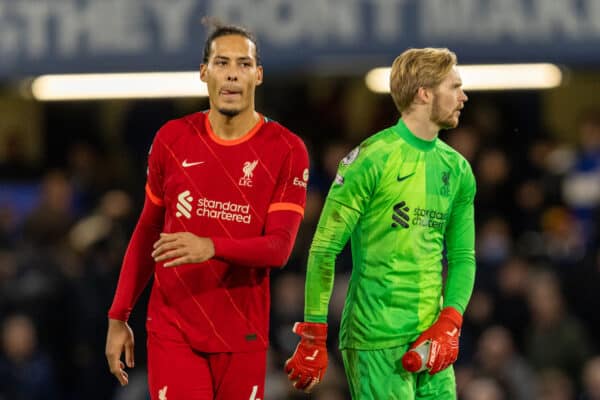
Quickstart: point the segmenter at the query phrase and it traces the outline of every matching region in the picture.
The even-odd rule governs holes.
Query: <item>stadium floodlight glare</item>
[[[204,97],[208,95],[206,84],[200,80],[199,71],[180,72],[124,73],[45,75],[34,78],[31,83],[31,93],[35,99],[44,101],[116,99],[151,98],[200,97]]]
[[[559,86],[562,81],[562,71],[557,65],[546,63],[531,63],[529,64],[515,64],[461,65],[457,66],[463,82],[463,89],[467,91],[506,90],[539,89],[547,89]],[[389,93],[389,80],[391,68],[375,68],[367,73],[365,79],[367,87],[372,91],[378,93]]]

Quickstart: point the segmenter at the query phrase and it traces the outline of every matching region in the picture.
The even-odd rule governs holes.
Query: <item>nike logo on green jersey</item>
[[[400,177],[402,176],[397,176],[397,181],[400,182],[414,175],[415,174],[414,172],[412,173],[407,175]]]

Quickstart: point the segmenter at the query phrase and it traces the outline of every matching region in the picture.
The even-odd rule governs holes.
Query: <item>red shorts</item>
[[[148,354],[148,380],[151,400],[262,400],[264,395],[264,386],[266,370],[266,351],[243,353],[200,353],[193,350],[183,338],[175,339],[170,335],[163,336],[153,331],[149,331],[147,344]]]

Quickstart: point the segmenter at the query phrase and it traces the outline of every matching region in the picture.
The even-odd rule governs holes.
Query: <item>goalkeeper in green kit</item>
[[[352,398],[363,399],[456,399],[456,386],[452,364],[456,361],[463,314],[472,292],[475,273],[474,240],[474,212],[475,180],[469,164],[461,155],[437,138],[439,130],[457,127],[461,110],[467,100],[457,68],[455,54],[447,49],[424,48],[406,50],[393,62],[390,80],[391,95],[401,116],[397,124],[369,137],[344,158],[328,194],[312,244],[308,260],[305,295],[305,322],[296,323],[293,330],[301,339],[294,354],[285,364],[285,370],[296,388],[309,391],[323,378],[327,365],[327,312],[333,285],[335,259],[350,238],[353,267],[340,328],[340,348]],[[447,255],[447,278],[444,285],[442,277],[442,261],[444,247]]]

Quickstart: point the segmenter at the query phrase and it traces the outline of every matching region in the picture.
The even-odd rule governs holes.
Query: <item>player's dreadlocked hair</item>
[[[218,37],[230,35],[237,35],[242,36],[250,40],[255,46],[256,52],[255,56],[257,65],[261,65],[258,43],[255,35],[245,28],[240,26],[224,24],[216,18],[212,17],[204,17],[201,22],[209,28],[210,33],[207,38],[204,46],[203,57],[203,62],[205,65],[208,61],[210,54],[212,42]]]

